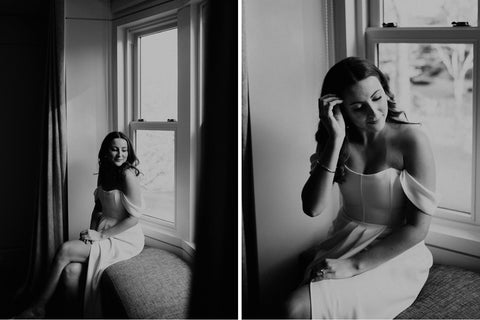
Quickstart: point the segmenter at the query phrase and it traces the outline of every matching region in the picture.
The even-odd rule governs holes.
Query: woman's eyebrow
[[[348,105],[360,104],[363,102],[361,101],[355,101],[353,102],[352,102]],[[377,89],[376,91],[372,93],[370,97],[372,97],[376,95],[380,90],[381,89]]]

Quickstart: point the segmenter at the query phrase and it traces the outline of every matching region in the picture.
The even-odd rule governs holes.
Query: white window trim
[[[176,199],[175,224],[170,224],[155,218],[146,216],[141,218],[141,223],[146,237],[178,247],[192,256],[195,247],[194,242],[195,210],[198,180],[199,175],[200,141],[199,129],[202,123],[202,102],[199,98],[201,90],[202,63],[199,56],[203,40],[200,36],[201,19],[200,15],[204,14],[205,3],[198,1],[174,0],[145,10],[128,15],[113,21],[113,34],[112,38],[113,58],[112,78],[113,82],[113,106],[110,111],[111,129],[129,133],[136,128],[148,128],[149,124],[135,121],[137,112],[134,101],[134,93],[131,78],[134,72],[130,57],[133,53],[131,47],[132,36],[139,27],[144,29],[151,23],[156,28],[159,22],[165,27],[171,26],[174,20],[180,26],[178,30],[179,78],[179,90],[178,103],[188,107],[179,108],[178,119],[182,118],[182,122],[174,123],[162,123],[166,126],[176,126],[169,129],[176,131],[176,144],[180,139],[183,143],[176,145],[176,159],[182,157],[187,160],[182,170],[175,170],[177,193],[184,195],[181,199]]]
[[[407,42],[414,43],[421,39],[424,43],[427,33],[431,43],[453,43],[458,42],[474,44],[474,66],[473,85],[476,89],[476,93],[473,98],[473,121],[477,123],[473,128],[473,136],[472,169],[474,179],[472,179],[472,214],[467,218],[459,217],[452,221],[452,211],[440,207],[433,219],[426,242],[433,247],[444,249],[453,253],[460,253],[471,257],[480,258],[480,173],[478,169],[480,158],[480,114],[475,107],[480,101],[480,84],[478,80],[480,65],[479,53],[480,49],[480,27],[471,27],[467,29],[447,27],[443,28],[398,28],[392,29],[380,27],[381,23],[380,19],[382,0],[372,0],[368,2],[364,0],[335,0],[335,42],[345,42],[343,46],[335,44],[335,60],[338,61],[348,56],[360,56],[376,62],[375,45],[379,42]],[[471,32],[476,32],[475,36],[471,36]],[[441,37],[436,33],[441,30]],[[444,39],[447,34],[449,40]]]

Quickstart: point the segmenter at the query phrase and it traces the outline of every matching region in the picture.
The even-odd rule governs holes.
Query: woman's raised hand
[[[321,121],[327,129],[330,138],[334,141],[338,141],[343,142],[345,135],[345,123],[340,107],[343,101],[337,96],[333,94],[328,94],[323,96],[318,100],[319,116]]]
[[[103,234],[95,230],[89,229],[87,229],[80,232],[80,240],[84,242],[85,243],[90,243],[104,239],[104,238]]]

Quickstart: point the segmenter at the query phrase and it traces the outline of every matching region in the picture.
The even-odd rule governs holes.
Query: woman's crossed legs
[[[45,306],[54,294],[63,272],[63,279],[66,289],[66,294],[68,298],[78,297],[79,291],[81,287],[80,281],[80,277],[82,270],[82,264],[88,260],[91,244],[78,240],[66,241],[61,245],[56,254],[44,288],[29,308],[17,316],[26,318],[31,317],[41,317],[45,315]]]

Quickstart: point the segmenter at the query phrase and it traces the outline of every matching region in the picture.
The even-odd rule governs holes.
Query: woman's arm
[[[319,215],[326,207],[331,197],[331,192],[335,173],[329,171],[335,171],[337,164],[340,152],[345,136],[345,122],[339,106],[343,101],[335,95],[327,94],[319,99],[319,113],[321,121],[320,125],[324,125],[327,129],[328,135],[327,141],[323,150],[319,150],[319,146],[317,145],[318,162],[312,171],[302,191],[302,203],[303,211],[308,215],[313,217]]]
[[[121,233],[134,226],[138,223],[138,218],[131,215],[129,215],[112,227],[102,232],[99,232],[92,228],[89,230],[85,230],[81,232],[81,240],[96,241],[108,238],[116,235]],[[123,187],[123,192],[125,195],[132,203],[137,204],[141,204],[141,192],[139,183],[137,177],[132,170],[125,170],[125,179]],[[93,216],[96,211],[97,205],[96,205],[92,214],[92,223],[94,218]],[[91,222],[91,227],[93,226]]]
[[[348,259],[341,260],[333,259],[327,259],[325,268],[329,269],[324,278],[344,278],[353,276],[364,272],[374,268],[395,257],[425,239],[431,222],[431,216],[421,211],[416,207],[407,198],[406,211],[406,224],[373,246],[368,251],[363,251]],[[404,162],[404,166],[408,173],[429,190],[435,191],[435,168],[433,155],[428,140],[423,132],[416,128],[410,128],[402,133],[405,138],[402,144]]]
[[[95,203],[91,216],[90,227],[90,229],[95,230],[98,228],[98,225],[101,214],[100,214],[102,210],[99,200],[96,200]]]
[[[335,174],[322,168],[322,165],[334,171],[335,171],[343,141],[329,141],[322,151],[318,152],[319,156],[317,165],[315,166],[303,188],[301,197],[303,210],[306,214],[312,217],[316,216],[322,213],[331,199],[331,193]]]

